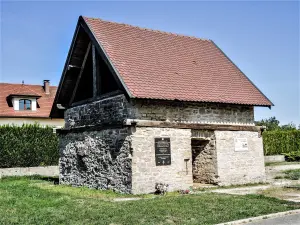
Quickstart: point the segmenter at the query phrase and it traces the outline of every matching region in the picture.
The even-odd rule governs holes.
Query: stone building
[[[238,68],[216,45],[213,41],[147,29],[80,16],[66,62],[51,113],[52,118],[65,118],[65,127],[59,131],[60,141],[60,183],[103,189],[111,189],[126,193],[148,193],[154,191],[156,182],[168,183],[170,190],[187,189],[195,182],[210,183],[224,185],[260,182],[265,180],[265,174],[261,128],[254,125],[254,106],[271,107],[272,103]]]

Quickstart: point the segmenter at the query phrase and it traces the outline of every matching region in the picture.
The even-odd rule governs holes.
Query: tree
[[[258,126],[266,126],[266,127],[268,131],[277,130],[297,130],[296,125],[292,122],[289,123],[284,125],[279,125],[280,122],[277,120],[275,116],[267,119],[263,119],[259,121],[257,121],[254,123]],[[300,124],[298,127],[298,130],[300,130]]]
[[[289,124],[283,125],[281,127],[282,130],[296,130],[296,125],[294,123],[290,122]]]
[[[279,122],[274,115],[274,117],[273,117],[271,117],[267,119],[263,119],[259,121],[257,121],[254,123],[258,126],[266,126],[267,130],[271,131],[272,130],[278,130],[282,128],[279,126]]]

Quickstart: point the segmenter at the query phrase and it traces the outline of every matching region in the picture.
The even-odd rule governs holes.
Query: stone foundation
[[[170,191],[186,189],[193,185],[193,177],[195,182],[225,185],[265,182],[265,174],[262,139],[257,132],[243,131],[215,131],[213,135],[205,141],[201,140],[198,144],[191,144],[191,129],[185,129],[143,127],[130,127],[126,128],[114,128],[96,131],[73,132],[65,134],[60,134],[60,183],[76,186],[85,186],[98,189],[111,189],[120,192],[137,194],[155,192],[155,183],[168,183]],[[171,165],[157,166],[155,155],[155,140],[163,137],[170,138],[171,148]],[[247,151],[237,151],[235,145],[235,138],[247,138],[248,147]]]
[[[98,131],[62,134],[60,136],[60,159],[59,163],[60,171],[60,183],[76,186],[85,186],[98,189],[110,189],[125,193],[131,193],[132,183],[132,169],[131,154],[132,154],[130,133],[129,132],[129,128],[124,128],[120,129],[109,129]]]
[[[186,189],[193,185],[193,177],[195,182],[225,185],[265,182],[265,174],[262,139],[257,132],[243,131],[214,131],[213,135],[205,141],[191,142],[191,129],[185,129],[143,127],[130,127],[126,128],[113,128],[96,131],[72,132],[65,134],[60,134],[60,183],[76,186],[85,186],[98,189],[111,189],[120,192],[137,194],[154,192],[156,183],[168,183],[170,191]],[[155,149],[155,139],[159,138],[170,138],[171,150],[171,165],[156,166]],[[247,138],[248,147],[246,151],[237,151],[235,144],[235,138]]]

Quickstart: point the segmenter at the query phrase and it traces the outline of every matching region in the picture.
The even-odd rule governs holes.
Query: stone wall
[[[138,99],[132,100],[131,107],[131,112],[132,118],[147,120],[172,121],[180,121],[203,122],[216,122],[239,123],[247,123],[251,124],[254,123],[254,111],[253,106],[239,105],[222,104],[214,103],[204,103],[182,102],[167,101],[151,100],[143,100]]]
[[[109,129],[98,131],[83,132],[77,133],[60,134],[60,142],[59,146],[60,150],[60,159],[59,163],[60,169],[60,182],[63,184],[67,184],[75,186],[85,186],[98,189],[110,189],[126,193],[131,193],[131,178],[132,174],[131,167],[131,150],[130,128],[122,128],[120,129]]]
[[[184,189],[187,189],[193,185],[192,172],[191,138],[191,130],[187,129],[159,128],[150,128],[136,127],[135,131],[132,135],[132,146],[133,150],[132,167],[132,191],[134,194],[155,192],[155,183],[160,182],[169,184],[169,191]],[[157,137],[169,137],[171,145],[171,165],[161,166],[156,166],[154,140]],[[190,159],[187,162],[183,159]]]
[[[264,165],[263,144],[262,139],[257,132],[243,131],[215,131],[216,140],[217,158],[218,173],[219,179],[219,184],[223,185],[239,184],[265,182],[265,169]],[[248,146],[248,151],[236,151],[235,144],[235,138],[247,138]]]
[[[122,124],[125,119],[140,119],[147,120],[170,121],[179,121],[202,122],[211,123],[209,122],[237,123],[252,124],[254,121],[254,115],[253,106],[233,105],[227,104],[205,103],[182,102],[151,100],[144,100],[138,99],[128,102],[126,98],[122,93],[120,95],[70,108],[65,111],[65,127],[70,128],[90,125],[113,124],[118,123]]]
[[[183,129],[144,127],[121,128],[125,119],[135,119],[169,121],[187,121],[196,123],[203,122],[251,123],[254,119],[252,106],[230,105],[222,104],[167,101],[132,99],[129,103],[124,95],[120,94],[116,96],[71,108],[65,111],[65,128],[72,128],[82,127],[81,131],[70,129],[67,134],[60,133],[60,182],[77,186],[86,186],[99,189],[111,189],[126,193],[149,193],[155,190],[155,183],[160,182],[170,184],[170,190],[186,189],[193,185],[191,137],[212,135],[208,143],[196,158],[194,165],[195,177],[198,182],[218,183],[222,185],[264,181],[264,169],[262,139],[258,137],[257,132],[221,131],[210,132],[196,131],[192,133],[190,129]],[[171,165],[161,166],[156,166],[155,157],[154,138],[169,137],[171,142]],[[248,137],[249,151],[245,152],[236,152],[234,148],[234,141],[235,137]],[[99,132],[99,128],[93,129],[94,125],[104,125]],[[89,131],[83,127],[89,127]]]
[[[195,183],[207,183],[214,184],[218,183],[217,164],[217,160],[216,143],[214,135],[212,136],[211,136],[209,140],[198,140],[196,139],[192,140],[192,144],[193,166],[193,179]]]
[[[116,96],[78,106],[67,109],[64,116],[65,122],[65,127],[68,128],[78,127],[82,126],[91,125],[114,124],[118,123],[122,124],[124,119],[130,118],[128,107],[128,101],[122,93],[121,95]]]

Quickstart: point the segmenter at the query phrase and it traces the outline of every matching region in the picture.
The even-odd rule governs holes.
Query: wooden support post
[[[89,42],[86,53],[85,54],[83,62],[81,68],[80,72],[77,79],[76,84],[74,88],[74,90],[70,100],[69,105],[70,106],[74,100],[74,98],[76,94],[76,92],[78,88],[82,74],[84,70],[85,65],[90,51],[91,46],[91,42]]]
[[[97,80],[100,78],[98,77],[97,76],[97,63],[96,54],[96,50],[94,45],[92,45],[92,57],[93,73],[93,99],[95,99],[97,97],[98,93],[98,89]]]

